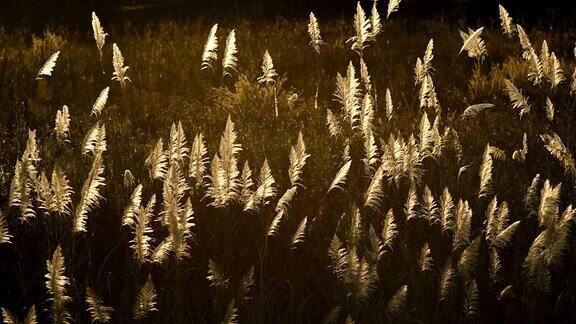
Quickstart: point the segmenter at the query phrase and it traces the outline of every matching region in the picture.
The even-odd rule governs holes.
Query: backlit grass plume
[[[453,243],[453,250],[455,251],[467,246],[470,241],[472,214],[473,213],[469,205],[468,201],[459,200],[459,201],[456,207],[455,220],[455,229]]]
[[[23,323],[26,324],[37,324],[37,318],[36,309],[35,305],[32,305],[28,311]]]
[[[123,184],[125,188],[131,188],[134,184],[136,181],[132,173],[129,169],[125,169],[123,175]]]
[[[532,214],[537,214],[538,210],[539,197],[539,193],[541,184],[541,178],[540,174],[536,174],[531,182],[530,186],[527,188],[526,193],[524,197],[524,204],[527,210]]]
[[[281,210],[279,213],[278,211],[276,215],[273,219],[268,226],[267,232],[266,236],[271,237],[275,236],[279,234],[279,228],[281,223],[284,218],[285,212]]]
[[[248,161],[245,161],[242,169],[241,178],[241,182],[240,203],[246,204],[252,195],[253,194],[254,186],[252,171]]]
[[[440,107],[434,83],[430,75],[426,75],[423,80],[421,84],[420,92],[419,96],[420,104],[420,108],[425,108],[427,107],[436,109],[439,113]]]
[[[223,72],[223,76],[227,75],[231,76],[233,72],[237,72],[236,68],[238,61],[237,55],[238,51],[236,44],[236,36],[235,31],[233,28],[229,33],[227,39],[222,62]]]
[[[329,192],[334,189],[338,188],[342,190],[344,190],[343,186],[345,186],[347,182],[348,176],[352,162],[351,160],[350,160],[345,163],[342,166],[337,173],[332,182],[328,190],[328,192]]]
[[[529,66],[528,79],[535,85],[539,85],[543,82],[544,74],[544,68],[543,64],[541,60],[535,51],[531,51],[527,59]]]
[[[213,259],[209,259],[208,266],[208,274],[207,278],[210,282],[210,286],[221,289],[226,289],[229,285],[229,280],[226,274],[223,270]]]
[[[489,109],[494,107],[494,104],[488,103],[481,103],[479,104],[475,104],[467,107],[464,111],[461,116],[461,118],[473,118],[478,116],[483,112]]]
[[[366,140],[372,132],[374,120],[374,101],[372,97],[369,93],[366,93],[362,101],[360,117],[360,126]]]
[[[386,310],[387,314],[390,318],[394,318],[400,315],[403,310],[404,310],[407,298],[408,292],[408,286],[404,285],[399,288],[396,292],[390,299],[387,304]]]
[[[43,210],[45,214],[51,213],[53,209],[52,206],[52,195],[50,183],[44,171],[42,171],[40,175],[36,181],[36,200],[38,204],[39,209]]]
[[[124,211],[122,215],[122,226],[129,226],[134,224],[136,216],[140,210],[142,198],[142,184],[139,184],[134,190],[130,198],[127,206]]]
[[[562,140],[556,133],[552,133],[550,134],[545,134],[540,136],[543,142],[545,147],[550,153],[553,156],[561,163],[565,170],[565,173],[570,175],[576,179],[576,163],[570,151],[567,149]]]
[[[356,52],[361,56],[363,52],[364,48],[368,46],[367,43],[372,39],[371,26],[370,20],[367,18],[365,13],[360,3],[361,2],[357,2],[356,11],[354,18],[354,22],[355,36],[348,39],[348,42],[352,42],[351,49]]]
[[[247,271],[240,279],[238,286],[238,302],[242,303],[246,302],[252,299],[252,294],[255,287],[254,270],[254,265],[252,265]]]
[[[306,237],[307,221],[308,217],[304,217],[301,221],[296,230],[292,238],[292,249],[298,248],[297,247],[297,246],[305,242]]]
[[[258,82],[260,83],[264,83],[268,84],[276,82],[274,78],[278,76],[274,67],[272,58],[267,49],[263,55],[263,59],[261,67],[262,71],[263,74],[258,78]]]
[[[336,115],[334,115],[330,109],[327,109],[326,114],[326,122],[331,137],[336,137],[340,136],[342,132],[342,128],[338,119]]]
[[[192,222],[193,218],[193,214],[189,200],[183,203],[185,195],[189,188],[186,182],[181,168],[177,162],[170,166],[167,176],[164,180],[162,195],[163,199],[162,224],[168,228],[169,235],[171,243],[171,249],[179,260],[188,255],[189,246],[186,240],[190,234],[190,227],[195,225]]]
[[[553,89],[566,79],[564,78],[563,72],[560,66],[560,63],[555,54],[556,53],[552,53],[550,57],[550,65],[549,78],[552,85]]]
[[[68,138],[69,134],[70,116],[68,107],[65,104],[60,111],[58,109],[55,120],[55,125],[54,129],[56,133],[58,141],[62,141]]]
[[[541,67],[542,71],[542,77],[546,78],[549,82],[552,89],[556,88],[559,84],[565,80],[565,78],[559,60],[554,52],[548,52],[546,41],[544,41],[542,47],[542,52],[540,56]]]
[[[153,240],[151,236],[153,230],[150,223],[153,217],[153,213],[156,203],[156,197],[154,193],[150,198],[146,206],[140,206],[135,220],[135,224],[133,231],[134,238],[130,241],[131,245],[130,246],[134,253],[136,258],[139,262],[141,264],[148,260],[152,251],[152,247],[151,244]]]
[[[486,48],[484,42],[481,38],[482,30],[483,32],[484,26],[475,30],[470,29],[466,32],[460,31],[460,34],[464,42],[460,50],[459,55],[463,51],[467,51],[469,57],[481,59],[487,55]]]
[[[237,324],[238,322],[238,318],[237,320],[238,314],[238,310],[235,306],[235,299],[232,299],[228,305],[223,319],[221,322],[223,324]]]
[[[480,174],[480,182],[479,197],[488,196],[491,192],[492,188],[492,184],[493,172],[492,174],[493,166],[493,157],[492,157],[490,144],[487,144],[481,162],[479,176]]]
[[[24,222],[36,216],[36,212],[33,203],[33,196],[35,191],[38,173],[36,165],[40,161],[39,150],[36,139],[36,131],[29,131],[26,146],[21,158],[17,160],[14,170],[14,175],[10,186],[9,201],[10,207],[19,207],[21,219]]]
[[[152,179],[163,179],[167,173],[168,163],[167,155],[164,150],[163,141],[161,137],[155,145],[144,163],[149,167],[149,174]]]
[[[0,244],[7,244],[11,243],[12,236],[9,233],[8,225],[4,214],[0,211]]]
[[[553,187],[548,180],[544,184],[541,193],[541,200],[539,210],[539,217],[542,230],[539,235],[535,238],[529,250],[524,262],[524,267],[528,280],[529,287],[537,291],[546,292],[550,290],[552,286],[552,271],[557,270],[561,263],[569,243],[570,233],[574,218],[575,212],[570,204],[561,215],[559,212],[559,199],[561,183]]]
[[[205,43],[203,53],[202,55],[201,70],[204,70],[209,68],[213,68],[213,64],[217,59],[217,52],[218,44],[217,33],[218,25],[216,22],[211,29],[207,39]]]
[[[475,274],[479,259],[481,236],[477,236],[462,252],[458,260],[457,267],[458,271],[462,277],[468,280],[472,278]]]
[[[129,67],[124,65],[124,57],[115,42],[113,45],[113,62],[112,60],[114,70],[112,80],[117,81],[124,87],[127,81],[131,82],[130,78],[126,74]]]
[[[455,207],[453,199],[447,187],[445,187],[443,191],[442,195],[440,199],[440,214],[441,228],[443,233],[448,231],[453,233],[455,229],[455,218],[454,207]]]
[[[385,99],[386,115],[389,122],[392,118],[394,114],[394,106],[390,89],[386,89]]]
[[[170,165],[176,162],[183,166],[184,160],[188,158],[189,153],[189,149],[187,146],[187,141],[186,136],[183,129],[182,123],[179,121],[177,124],[173,123],[170,130],[170,136],[168,152],[168,161]]]
[[[535,53],[534,49],[525,31],[521,25],[517,24],[516,27],[518,34],[519,41],[523,51],[521,56],[525,59],[529,59],[533,52],[534,53]]]
[[[335,99],[340,105],[345,118],[351,129],[354,129],[360,125],[360,121],[362,109],[361,102],[361,94],[360,83],[356,75],[356,71],[351,61],[350,61],[347,69],[346,76],[342,77],[338,72],[336,79],[336,91],[334,94]]]
[[[1,308],[1,312],[3,319],[3,323],[6,324],[17,324],[21,323],[26,324],[36,324],[38,323],[35,305],[33,305],[28,311],[28,312],[23,322],[20,322],[17,315],[11,312],[7,309],[5,308]]]
[[[290,163],[288,173],[291,185],[294,186],[302,185],[302,172],[307,160],[311,156],[306,151],[306,146],[304,142],[302,132],[299,132],[297,141],[296,145],[292,146],[289,157]]]
[[[68,179],[58,164],[57,163],[54,167],[51,178],[51,199],[50,203],[53,211],[60,215],[70,215],[70,206],[72,202],[72,198],[73,191],[71,187]]]
[[[414,183],[411,183],[410,189],[408,191],[406,197],[406,201],[404,205],[404,211],[407,220],[415,219],[420,217],[420,206],[416,190],[416,187]]]
[[[517,221],[509,225],[509,211],[507,203],[503,201],[499,206],[495,196],[488,206],[487,214],[486,239],[490,246],[500,249],[510,244],[512,236],[516,230],[521,221]]]
[[[106,87],[101,91],[92,108],[92,115],[99,115],[103,110],[107,102],[109,93],[109,87]]]
[[[530,112],[531,107],[528,101],[529,99],[528,97],[524,96],[522,92],[510,81],[508,79],[504,79],[508,95],[513,106],[513,108],[520,110],[520,118],[525,114]]]
[[[353,206],[351,211],[355,216],[352,215],[352,219],[357,221],[350,222],[350,229],[351,241],[348,247],[339,240],[338,233],[335,233],[328,249],[328,255],[331,260],[331,268],[336,278],[343,284],[347,294],[355,303],[362,304],[368,300],[375,288],[378,279],[375,266],[372,266],[368,260],[359,256],[353,241],[358,239],[359,232],[357,228],[359,224],[359,210]]]
[[[415,82],[417,85],[423,83],[427,76],[431,75],[433,68],[431,64],[432,60],[434,57],[433,51],[434,47],[434,40],[430,39],[428,43],[423,58],[417,58],[415,69]]]
[[[522,148],[513,152],[513,159],[521,162],[525,161],[528,151],[527,136],[525,132],[523,135]]]
[[[431,224],[439,222],[439,211],[438,206],[431,191],[427,185],[426,185],[423,192],[422,197],[422,202],[421,206],[422,208],[422,216]]]
[[[419,152],[421,156],[431,155],[434,146],[436,130],[432,128],[429,120],[428,115],[425,110],[421,118],[419,130],[420,130],[419,141]]]
[[[48,58],[37,74],[36,79],[42,79],[42,78],[47,76],[51,76],[54,69],[56,65],[56,63],[59,57],[60,51],[57,51]]]
[[[308,33],[311,39],[310,44],[314,49],[317,53],[320,53],[320,47],[325,44],[325,43],[322,39],[318,22],[313,12],[311,12],[309,18],[308,29]]]
[[[384,182],[383,180],[384,176],[384,169],[381,165],[376,171],[373,176],[371,180],[367,190],[365,194],[365,201],[364,205],[373,209],[373,210],[378,211],[382,200],[384,195],[384,190],[383,186]]]
[[[439,288],[438,301],[441,302],[448,303],[453,296],[456,289],[456,284],[457,277],[455,272],[450,262],[447,262],[444,267],[441,273],[438,286]]]
[[[220,141],[219,150],[219,154],[214,156],[210,168],[210,183],[206,195],[214,201],[210,204],[217,207],[224,207],[236,199],[237,199],[242,189],[242,184],[241,182],[237,156],[242,150],[241,145],[237,143],[237,135],[234,124],[229,116],[226,123],[225,129]]]
[[[107,148],[105,124],[100,125],[100,122],[97,122],[88,132],[85,137],[83,141],[83,154],[87,154],[90,153],[94,154],[103,153]]]
[[[464,310],[466,319],[469,320],[477,318],[479,312],[480,302],[480,297],[478,292],[478,288],[475,279],[470,279],[467,284],[466,293],[464,297]]]
[[[147,279],[143,286],[140,289],[133,307],[133,316],[135,320],[140,320],[146,318],[151,312],[158,311],[157,306],[157,294],[152,279],[150,275],[148,275]]]
[[[150,257],[150,261],[155,264],[163,264],[167,259],[170,253],[173,249],[172,241],[170,236],[164,238],[153,250]]]
[[[503,29],[504,34],[510,38],[514,35],[515,26],[512,19],[506,9],[501,5],[499,5],[499,15],[501,23],[502,31]]]
[[[368,130],[364,140],[364,156],[362,159],[364,166],[364,172],[368,177],[372,175],[376,168],[377,164],[379,160],[378,148],[373,134],[371,130]]]
[[[374,0],[373,3],[371,11],[370,20],[372,31],[371,30],[372,37],[376,37],[381,32],[382,28],[382,26],[380,16],[377,7],[377,0]]]
[[[550,226],[554,223],[554,219],[557,215],[559,211],[559,204],[561,189],[561,183],[555,186],[551,184],[549,180],[546,180],[543,185],[541,190],[540,199],[540,204],[538,210],[538,217],[540,225],[546,227]]]
[[[102,61],[102,52],[105,42],[106,36],[108,36],[108,34],[104,32],[99,19],[95,13],[96,12],[92,12],[92,26],[94,37],[99,52],[99,56],[101,63]]]
[[[573,95],[576,93],[576,66],[572,75],[572,81],[570,87],[570,94]]]
[[[398,237],[399,232],[395,220],[393,210],[389,209],[383,219],[382,224],[381,239],[382,243],[382,247],[381,254],[392,251],[393,247],[394,240]]]
[[[88,306],[88,310],[91,316],[93,323],[107,323],[111,321],[111,314],[113,310],[110,306],[105,306],[100,298],[94,291],[92,288],[88,287],[86,290],[86,303]]]
[[[287,214],[291,204],[293,198],[296,193],[296,191],[297,187],[294,186],[287,190],[285,192],[278,201],[275,208],[275,212],[278,214]]]
[[[432,270],[433,263],[433,259],[431,255],[431,252],[430,247],[428,243],[425,243],[422,248],[421,251],[420,255],[418,259],[418,264],[421,272],[430,271]]]
[[[259,177],[258,182],[258,186],[256,190],[252,195],[246,204],[244,208],[245,211],[260,211],[261,206],[269,202],[269,199],[273,198],[276,194],[275,180],[272,174],[267,160],[265,159],[261,168]]]
[[[86,232],[86,223],[89,212],[98,207],[102,198],[99,188],[105,185],[103,157],[101,152],[97,151],[94,156],[91,169],[82,187],[81,196],[74,215],[73,224],[73,232]]]
[[[3,323],[6,324],[17,324],[18,322],[18,316],[12,313],[7,309],[5,308],[1,308],[1,311],[3,319]]]
[[[279,115],[277,94],[276,83],[275,79],[278,75],[274,67],[273,60],[267,49],[263,55],[263,59],[261,67],[262,71],[262,75],[258,79],[258,83],[263,83],[267,85],[274,84],[274,96],[275,116],[278,117]]]
[[[194,138],[190,154],[189,175],[191,178],[195,180],[195,184],[196,188],[201,188],[204,184],[206,173],[206,166],[208,162],[207,151],[204,139],[202,134],[197,134]]]
[[[399,8],[399,7],[401,0],[389,0],[387,10],[387,18],[394,12],[396,12]]]
[[[69,284],[69,279],[63,274],[66,270],[64,257],[60,245],[55,250],[51,259],[46,262],[47,269],[47,273],[45,276],[46,280],[45,284],[50,296],[51,304],[51,309],[50,313],[52,321],[57,324],[70,323],[71,321],[71,317],[66,308],[66,304],[70,302],[71,298],[66,295],[66,288]]]

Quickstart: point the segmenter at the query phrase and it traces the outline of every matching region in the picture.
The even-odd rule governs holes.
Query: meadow
[[[321,11],[307,20],[227,21],[162,21],[135,26],[129,22],[109,24],[87,14],[86,23],[94,28],[85,33],[54,25],[35,35],[25,29],[0,30],[0,305],[4,323],[68,322],[227,323],[574,322],[576,253],[573,237],[576,164],[573,157],[576,98],[574,28],[522,28],[523,22],[499,7],[494,8],[494,19],[482,25],[463,19],[395,19],[395,9],[363,7],[343,18],[323,20]]]

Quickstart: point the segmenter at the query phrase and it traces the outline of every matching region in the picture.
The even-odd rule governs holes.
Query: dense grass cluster
[[[416,22],[385,19],[359,7],[354,17],[323,22],[321,14],[306,21],[246,22],[234,25],[193,22],[160,22],[146,26],[112,25],[92,19],[95,36],[54,27],[32,37],[26,30],[0,32],[0,203],[0,305],[4,321],[27,318],[27,322],[100,322],[251,323],[298,322],[325,323],[548,321],[573,321],[576,261],[573,233],[576,165],[573,159],[576,93],[573,30],[528,30],[516,25],[502,8],[490,25],[434,20]],[[388,13],[396,11],[399,1],[393,1]]]

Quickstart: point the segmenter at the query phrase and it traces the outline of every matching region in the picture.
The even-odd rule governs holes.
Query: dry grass
[[[64,322],[113,321],[258,323],[340,321],[361,323],[427,321],[530,321],[571,319],[574,259],[571,238],[574,171],[574,94],[570,92],[575,63],[569,40],[575,32],[530,31],[521,39],[504,34],[499,26],[450,25],[436,21],[410,22],[393,20],[398,2],[392,2],[387,13],[391,19],[379,23],[374,11],[357,10],[354,18],[324,21],[319,13],[308,21],[280,21],[264,25],[248,22],[239,25],[163,22],[145,27],[111,26],[93,19],[97,36],[74,33],[57,28],[29,37],[25,31],[0,31],[0,107],[0,141],[3,145],[0,164],[0,278],[2,317],[35,318]]]

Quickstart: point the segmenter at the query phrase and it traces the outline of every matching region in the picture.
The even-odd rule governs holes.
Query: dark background
[[[0,26],[11,27],[26,27],[34,29],[41,29],[47,24],[67,25],[75,28],[85,25],[86,16],[95,11],[108,21],[120,20],[145,21],[160,19],[193,19],[198,17],[223,18],[255,18],[273,19],[277,17],[292,18],[306,18],[309,11],[320,12],[325,18],[344,16],[354,10],[357,0],[0,0]],[[441,15],[476,20],[498,19],[497,4],[503,4],[509,12],[526,24],[548,25],[557,23],[572,24],[576,19],[576,1],[549,0],[545,1],[517,0],[403,0],[400,5],[401,10],[395,16],[423,19]],[[387,0],[382,0],[378,3],[381,12],[386,12]],[[371,1],[362,1],[365,8],[370,8]]]

